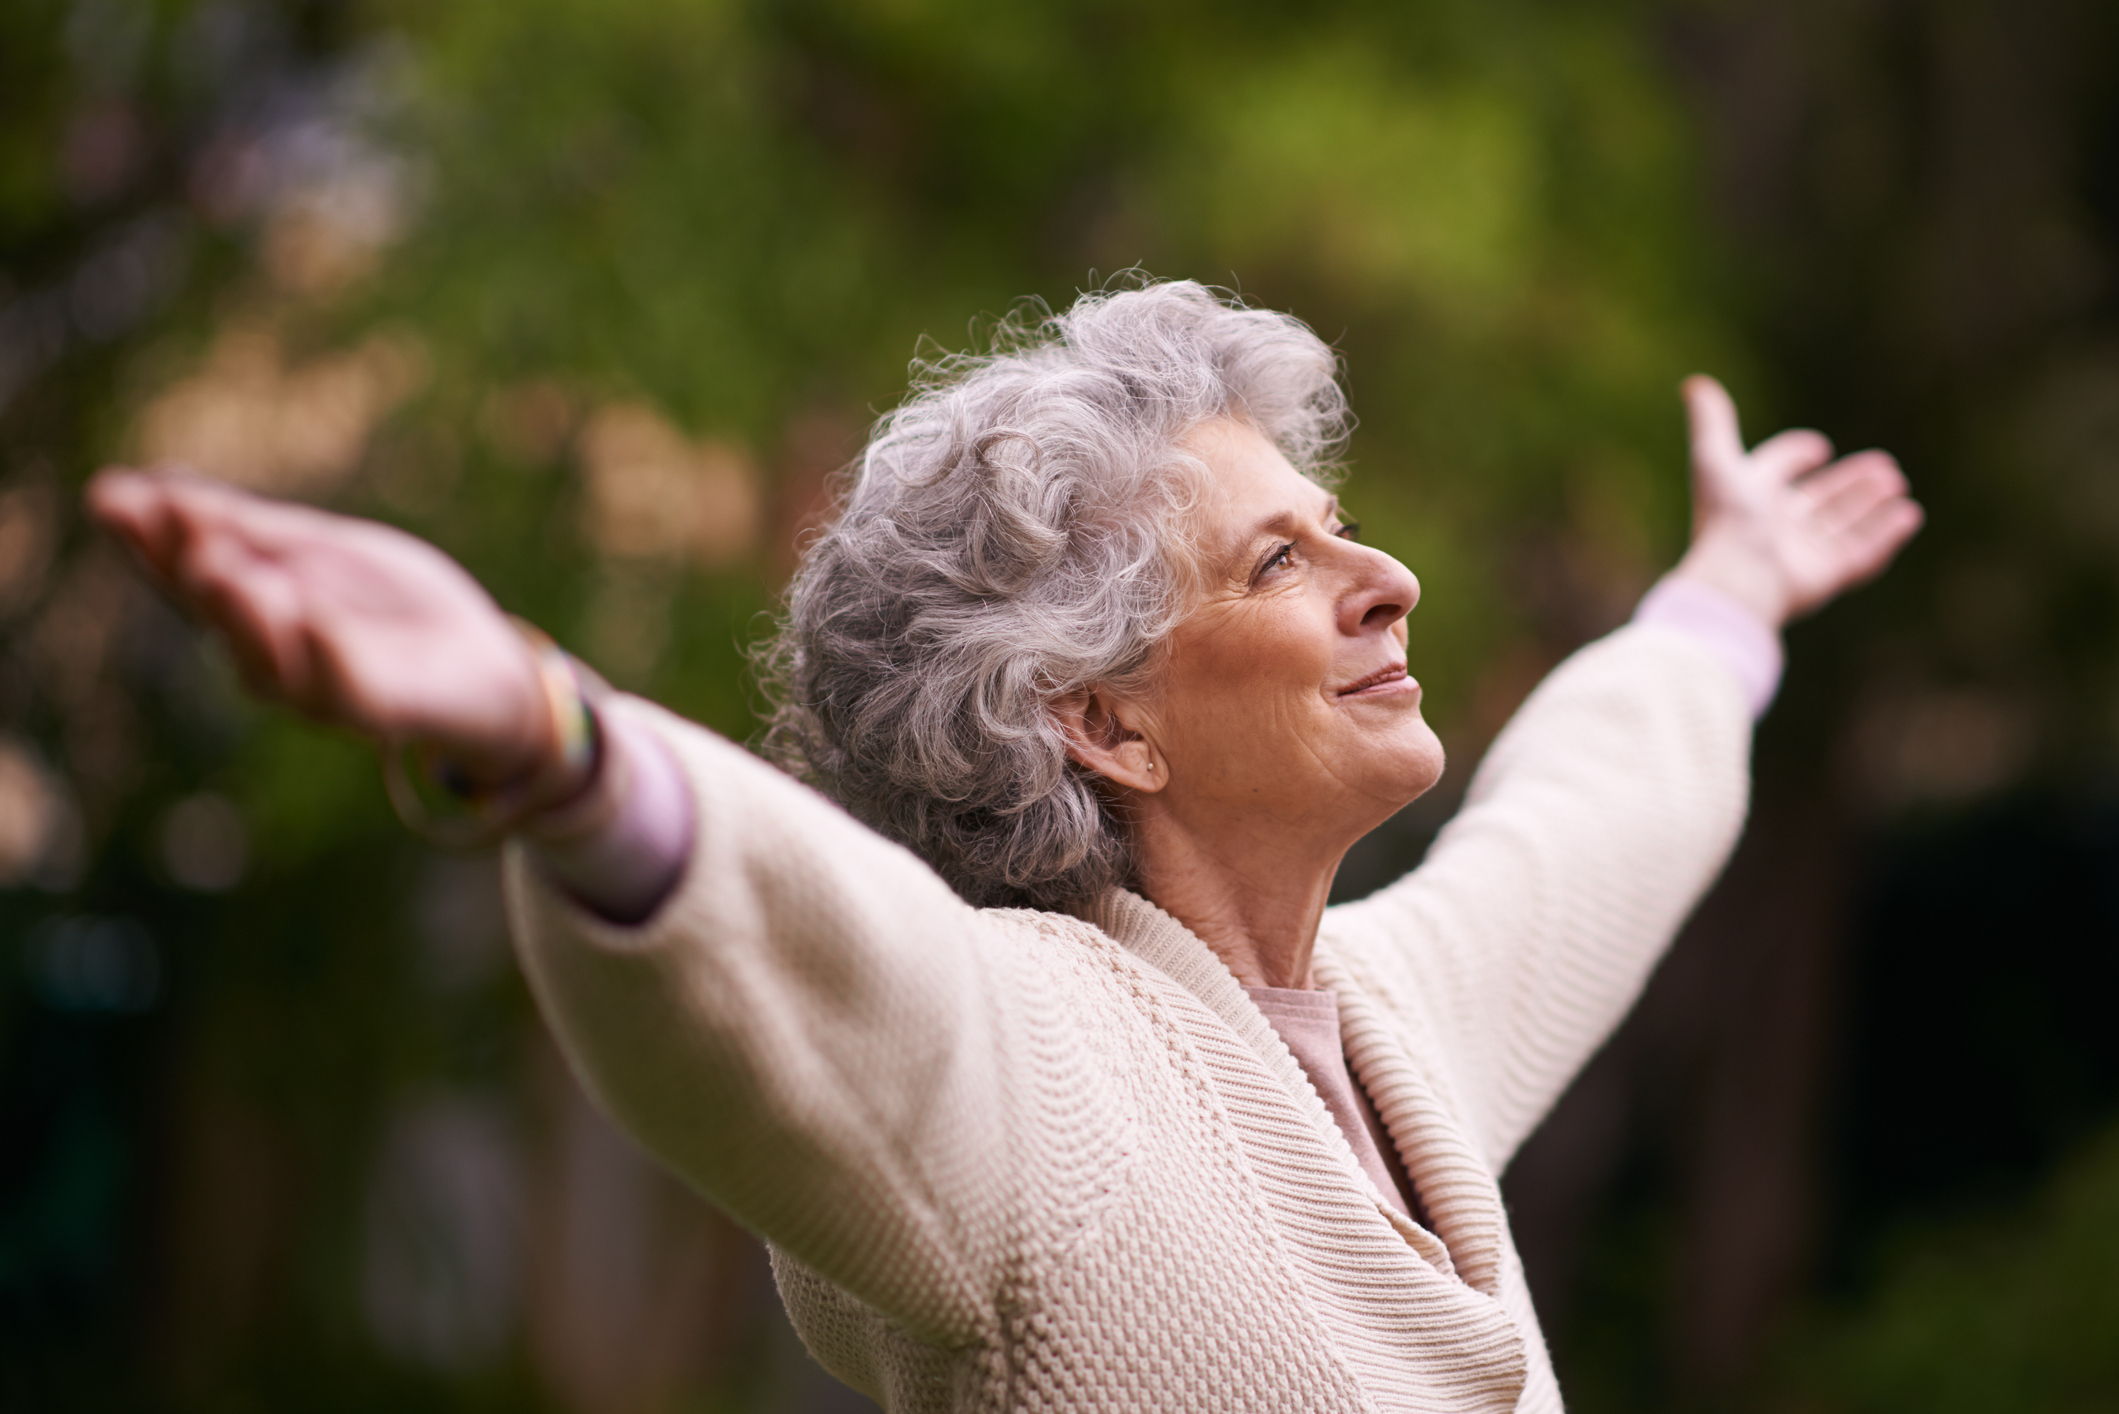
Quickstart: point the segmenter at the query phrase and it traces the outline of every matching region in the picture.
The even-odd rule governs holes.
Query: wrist
[[[385,776],[394,808],[408,826],[437,844],[470,848],[497,840],[532,819],[564,810],[591,791],[603,771],[606,752],[593,702],[607,692],[600,679],[532,625],[515,618],[529,656],[536,689],[535,725],[525,729],[538,743],[528,756],[460,753],[434,741],[414,745],[424,777],[462,810],[431,811],[405,772],[406,743],[385,742]]]
[[[546,803],[529,808],[520,818],[519,832],[539,846],[566,847],[606,830],[631,791],[637,774],[637,745],[629,747],[622,730],[613,730],[607,717],[591,708],[597,727],[597,750],[590,771],[569,789],[555,791]]]
[[[1762,716],[1777,692],[1785,662],[1779,631],[1748,606],[1702,580],[1673,573],[1666,576],[1644,596],[1633,617],[1635,624],[1654,625],[1681,633],[1722,661],[1737,680],[1754,720]]]
[[[1672,577],[1689,580],[1713,590],[1752,613],[1770,629],[1779,631],[1792,615],[1789,596],[1781,577],[1767,559],[1743,546],[1730,544],[1718,536],[1710,534],[1699,537],[1671,573]]]
[[[523,619],[512,620],[530,648],[544,704],[545,748],[526,780],[515,805],[518,819],[558,807],[583,793],[596,778],[607,753],[593,702],[607,691],[599,678],[559,647],[550,636]]]
[[[642,923],[660,908],[682,877],[696,838],[696,810],[688,782],[668,747],[635,715],[622,708],[602,714],[605,756],[597,778],[579,800],[527,820],[520,833],[539,872],[573,900],[610,923],[628,926]]]

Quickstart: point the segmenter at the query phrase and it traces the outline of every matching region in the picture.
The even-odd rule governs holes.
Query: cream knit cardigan
[[[1286,1047],[1212,952],[1179,923],[1136,895],[1114,892],[1084,916],[968,907],[916,858],[737,747],[640,702],[618,704],[659,731],[682,763],[700,805],[697,844],[677,893],[643,926],[609,927],[555,895],[517,853],[510,860],[511,911],[520,952],[540,1004],[581,1077],[617,1120],[701,1191],[771,1242],[781,1291],[802,1337],[828,1369],[893,1410],[1558,1411],[1561,1403],[1495,1180],[1514,1151],[1617,1021],[1734,842],[1746,806],[1749,715],[1733,674],[1705,648],[1670,628],[1635,624],[1577,653],[1542,684],[1489,752],[1459,813],[1415,872],[1367,900],[1328,910],[1316,950],[1315,981],[1340,996],[1346,1047],[1433,1219],[1431,1235],[1377,1194]]]

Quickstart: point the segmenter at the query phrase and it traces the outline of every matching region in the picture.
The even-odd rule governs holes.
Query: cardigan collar
[[[1498,1294],[1507,1235],[1505,1211],[1496,1179],[1425,1072],[1416,1065],[1394,1026],[1367,988],[1348,972],[1324,938],[1319,939],[1312,970],[1318,985],[1337,994],[1340,1003],[1344,1043],[1349,1064],[1370,1095],[1439,1234],[1448,1245],[1464,1281],[1488,1295]]]
[[[1489,1297],[1498,1296],[1506,1220],[1494,1178],[1375,1004],[1320,939],[1312,968],[1320,985],[1338,994],[1348,1058],[1359,1082],[1365,1085],[1436,1227],[1431,1235],[1377,1195],[1377,1208],[1423,1257]],[[1181,986],[1235,1032],[1317,1128],[1326,1147],[1366,1189],[1370,1187],[1341,1132],[1291,1053],[1218,955],[1172,915],[1130,890],[1114,889],[1087,910],[1085,919]]]

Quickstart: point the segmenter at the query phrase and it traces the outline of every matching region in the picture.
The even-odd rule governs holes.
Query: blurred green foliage
[[[1863,1302],[1820,1310],[1793,1343],[1782,1378],[1786,1407],[1855,1411],[2073,1411],[2109,1408],[2119,1381],[2119,1236],[2119,1132],[2078,1152],[2022,1209],[1899,1232]]]
[[[909,358],[969,346],[1026,296],[1055,306],[1128,270],[1198,278],[1304,317],[1342,351],[1357,411],[1348,504],[1424,581],[1412,652],[1457,767],[1439,798],[1348,875],[1402,866],[1509,709],[1558,655],[1617,622],[1684,541],[1680,376],[1721,372],[1760,432],[1789,412],[1918,453],[1921,490],[1949,517],[1888,592],[1806,633],[1769,759],[1801,785],[1805,827],[1847,829],[1817,782],[1854,757],[1860,809],[1949,809],[2026,771],[2022,700],[2045,692],[2061,773],[2107,751],[2113,582],[2084,451],[2106,425],[2099,295],[1965,334],[2014,287],[1936,233],[2022,196],[2001,179],[1947,202],[1918,187],[1924,145],[1861,103],[1906,65],[1873,33],[1747,31],[1752,9],[1651,0],[1113,4],[1113,0],[462,0],[22,0],[0,8],[0,634],[0,783],[49,827],[0,887],[0,1404],[45,1408],[793,1408],[814,1397],[769,1326],[751,1249],[584,1121],[499,947],[490,861],[437,861],[389,818],[368,749],[244,703],[225,665],[130,581],[73,510],[81,481],[104,460],[181,452],[209,473],[398,523],[434,540],[613,678],[737,737],[752,720],[741,666],[834,470],[905,388]],[[2111,1388],[2091,1351],[2111,1163],[2093,1154],[2045,1207],[1970,1241],[1933,1237],[1793,1348],[1794,1402],[1968,1406],[1993,1372],[2037,1367],[2056,1394]],[[1667,1374],[1676,1201],[1652,1185],[1602,1223],[1557,1349],[1582,1407],[1680,1406],[1707,1397]],[[1774,186],[1754,159],[1787,76],[1703,84],[1701,27],[1727,12],[1738,45],[1857,56],[1807,74],[1826,154]],[[183,832],[232,805],[241,833],[217,857]],[[490,1250],[453,1229],[497,1211],[519,1235]],[[2063,256],[2073,208],[2057,197],[2036,222]],[[140,964],[98,992],[71,961]],[[1917,53],[1985,53],[1947,32]]]

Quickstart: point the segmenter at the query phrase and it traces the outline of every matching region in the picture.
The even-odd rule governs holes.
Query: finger
[[[1803,480],[1798,489],[1807,491],[1833,484],[1835,478],[1881,474],[1902,488],[1907,484],[1902,469],[1894,456],[1880,449],[1869,449],[1846,456]]]
[[[241,627],[227,616],[245,614],[246,581],[255,576],[261,591],[278,596],[277,608],[298,623],[314,605],[316,594],[298,592],[301,584],[314,578],[317,564],[328,559],[331,523],[344,520],[304,507],[275,501],[218,484],[187,478],[158,478],[165,508],[167,548],[160,553],[171,590],[226,631]],[[273,674],[283,693],[297,695],[306,655],[290,645],[289,628],[275,617],[252,626],[272,628],[270,639],[260,644],[260,652],[278,667]]]
[[[1883,570],[1923,524],[1925,517],[1923,508],[1910,498],[1895,497],[1875,507],[1864,518],[1848,528],[1841,539],[1846,551],[1850,585],[1872,579]]]
[[[90,480],[83,497],[93,520],[127,546],[152,578],[166,582],[169,577],[169,556],[172,538],[168,498],[155,477],[126,468],[106,468]]]
[[[147,471],[113,468],[99,473],[91,482],[85,497],[92,515],[136,552],[149,573],[173,589],[184,579],[183,561],[205,537],[239,530],[244,503],[257,499],[170,469]]]
[[[1906,495],[1907,482],[1894,460],[1882,453],[1869,453],[1846,459],[1798,486],[1797,493],[1813,528],[1827,535],[1838,535],[1865,518],[1882,502]]]
[[[314,536],[316,522],[334,518],[307,507],[269,499],[228,485],[180,475],[158,476],[173,519],[182,531],[195,536],[224,535],[235,537],[259,553],[282,559]]]
[[[1733,469],[1744,455],[1736,406],[1719,381],[1704,375],[1696,375],[1684,380],[1682,391],[1688,414],[1692,459],[1697,468]]]
[[[1833,444],[1822,434],[1810,429],[1791,429],[1775,435],[1751,450],[1750,461],[1755,468],[1783,482],[1790,482],[1816,470],[1830,461],[1834,451]]]
[[[187,495],[187,483],[167,473],[111,468],[98,473],[84,493],[91,516],[133,550],[144,571],[190,615],[217,630],[227,643],[247,687],[260,695],[285,698],[292,661],[272,613],[260,614],[238,586],[245,575],[232,566],[253,556],[211,516],[202,516],[199,498]]]
[[[285,568],[228,534],[206,536],[184,560],[178,586],[195,614],[223,634],[253,690],[307,708],[313,685],[303,629],[304,608],[299,586]]]
[[[92,515],[100,524],[117,531],[133,531],[146,524],[155,512],[159,497],[153,478],[132,468],[113,466],[98,471],[90,480],[84,491],[84,499]]]

